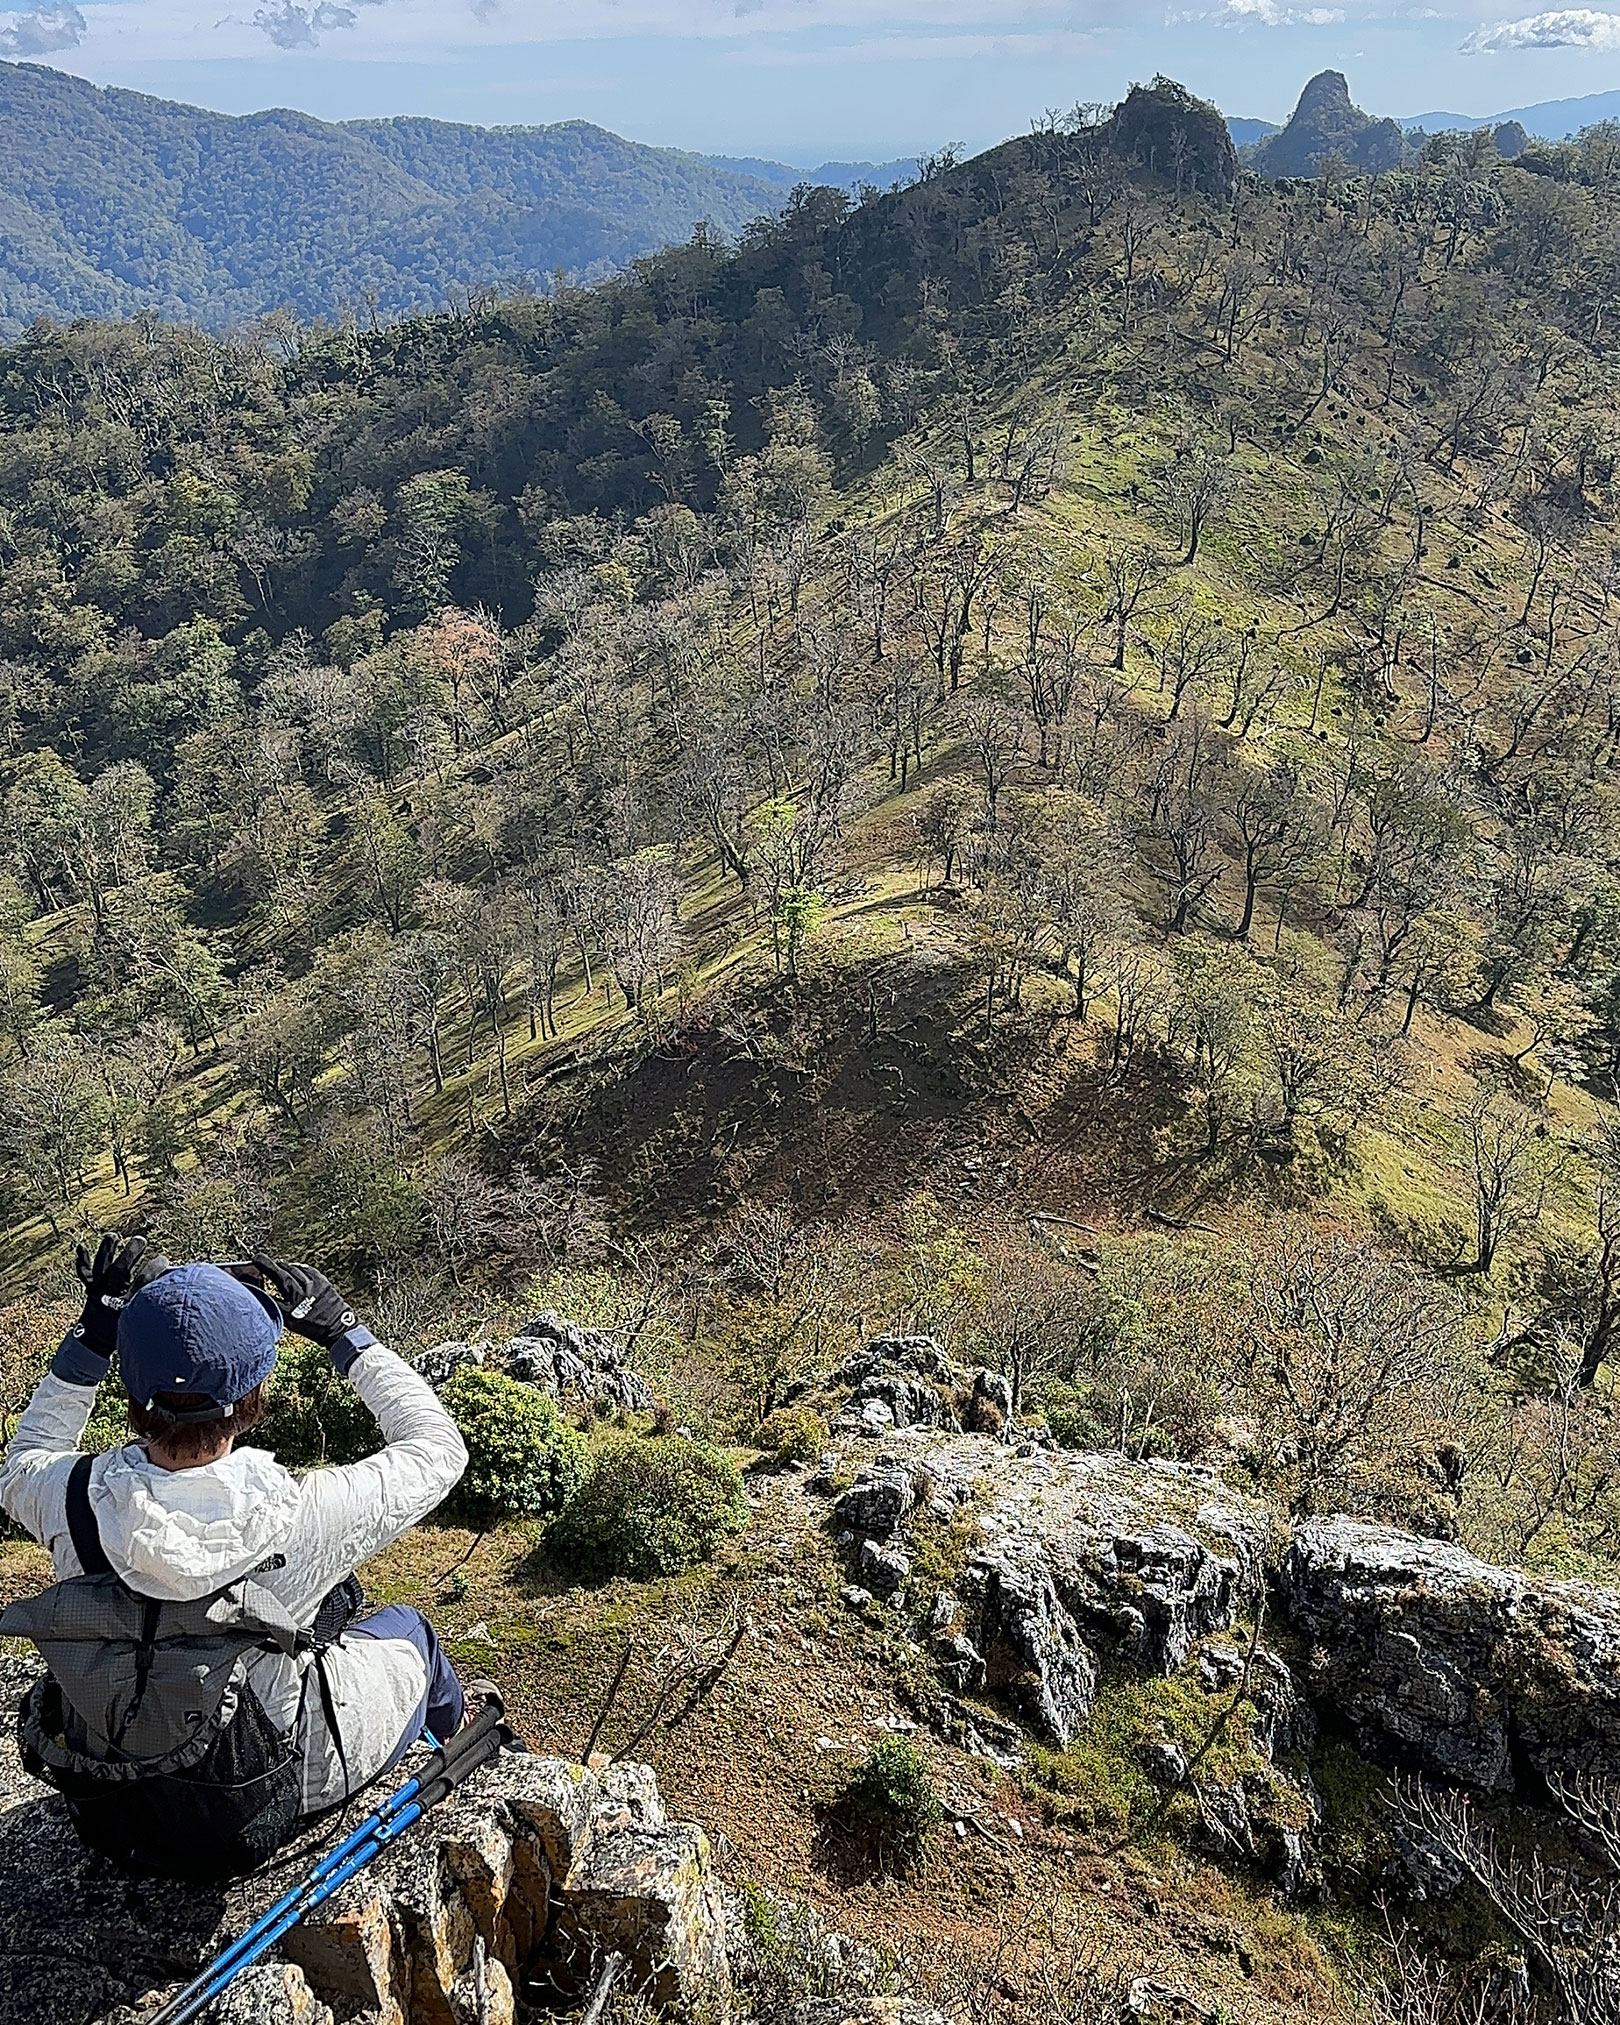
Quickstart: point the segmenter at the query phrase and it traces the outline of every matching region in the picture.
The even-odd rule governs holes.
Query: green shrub
[[[826,1449],[830,1438],[828,1423],[810,1407],[802,1404],[774,1411],[758,1428],[755,1437],[757,1447],[785,1461],[807,1463],[817,1460]]]
[[[587,1448],[583,1437],[564,1421],[548,1395],[499,1373],[465,1365],[454,1373],[441,1395],[470,1450],[468,1469],[446,1505],[447,1513],[472,1525],[485,1526],[503,1518],[546,1516],[561,1511],[585,1477]]]
[[[1117,1401],[1111,1400],[1099,1386],[1053,1383],[1043,1389],[1036,1404],[1059,1447],[1082,1452],[1107,1452],[1118,1448],[1121,1434]],[[1151,1424],[1143,1426],[1134,1419],[1124,1430],[1128,1452],[1146,1457],[1175,1458],[1176,1444],[1168,1432]]]
[[[896,1737],[878,1743],[844,1790],[843,1805],[852,1825],[880,1855],[906,1870],[920,1863],[930,1830],[942,1819],[942,1807],[932,1787],[925,1761],[914,1745]]]
[[[384,1444],[379,1425],[348,1382],[334,1371],[327,1350],[314,1343],[288,1336],[284,1340],[268,1387],[264,1419],[248,1438],[250,1445],[272,1450],[283,1464],[294,1469],[355,1462],[378,1451]]]
[[[1049,1399],[1044,1409],[1045,1422],[1055,1441],[1064,1449],[1089,1452],[1108,1450],[1113,1447],[1113,1436],[1088,1405],[1082,1404],[1078,1395]]]
[[[606,1441],[594,1457],[585,1481],[548,1533],[547,1546],[558,1566],[582,1579],[604,1579],[620,1575],[640,1580],[677,1574],[712,1555],[724,1537],[745,1527],[749,1510],[738,1470],[728,1457],[708,1445],[683,1438],[618,1436]]]

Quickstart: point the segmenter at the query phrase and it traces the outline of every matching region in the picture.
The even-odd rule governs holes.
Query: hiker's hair
[[[166,1454],[183,1463],[196,1463],[221,1451],[226,1440],[238,1438],[254,1430],[265,1413],[265,1388],[263,1382],[238,1403],[230,1418],[200,1423],[176,1424],[162,1412],[179,1413],[203,1410],[213,1403],[206,1396],[160,1392],[154,1396],[153,1411],[133,1399],[128,1402],[128,1417],[133,1432],[140,1438],[159,1443]]]

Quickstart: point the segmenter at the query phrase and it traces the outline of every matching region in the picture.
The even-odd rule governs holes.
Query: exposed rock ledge
[[[1308,1676],[1313,1697],[1348,1721],[1369,1753],[1481,1790],[1505,1792],[1582,1770],[1620,1778],[1620,1594],[1583,1583],[1534,1576],[1482,1562],[1458,1547],[1340,1518],[1301,1524],[1281,1568],[1280,1588],[1291,1623],[1309,1641]]]
[[[959,1689],[1000,1691],[1037,1731],[1061,1746],[1073,1741],[1090,1719],[1103,1662],[1115,1658],[1141,1672],[1169,1674],[1182,1668],[1196,1643],[1252,1615],[1265,1593],[1268,1563],[1275,1561],[1277,1526],[1269,1506],[1229,1489],[1208,1471],[1161,1462],[1135,1462],[1117,1454],[1071,1454],[1030,1445],[1015,1451],[986,1436],[937,1434],[913,1428],[886,1435],[853,1484],[835,1499],[835,1524],[862,1543],[857,1564],[872,1584],[900,1598],[911,1565],[906,1543],[916,1515],[969,1519],[972,1531],[955,1591],[938,1599],[930,1629],[942,1673]]]
[[[994,1439],[962,1432],[956,1403],[985,1393],[932,1339],[883,1339],[856,1353],[828,1384],[829,1417],[842,1440],[810,1482],[833,1499],[832,1528],[851,1560],[846,1601],[912,1612],[947,1690],[998,1700],[1049,1741],[1065,1747],[1086,1729],[1106,1667],[1169,1676],[1195,1658],[1206,1686],[1243,1678],[1244,1656],[1211,1645],[1268,1604],[1287,1656],[1258,1646],[1249,1670],[1271,1749],[1300,1753],[1314,1716],[1348,1726],[1367,1755],[1482,1791],[1535,1795],[1547,1780],[1591,1770],[1620,1783],[1620,1592],[1491,1565],[1453,1545],[1339,1517],[1299,1522],[1291,1534],[1268,1504],[1195,1467],[1060,1450],[1008,1421]],[[929,1521],[956,1525],[953,1580],[943,1593],[912,1579]],[[982,1728],[983,1702],[965,1713]]]
[[[634,1984],[660,2006],[704,1991],[719,2016],[730,2004],[724,1917],[707,1841],[698,1827],[667,1821],[650,1769],[629,1764],[598,1774],[553,1758],[504,1756],[289,1936],[274,1959],[244,1976],[214,2017],[230,2025],[513,2025],[518,1994],[528,1984],[575,2002],[595,1960],[616,1948],[628,1957]],[[24,1775],[15,1752],[13,1713],[33,1668],[0,1659],[0,2020],[5,2025],[136,2025],[314,1863],[251,1879],[229,1891],[200,1892],[127,1878],[81,1847],[61,1803]]]

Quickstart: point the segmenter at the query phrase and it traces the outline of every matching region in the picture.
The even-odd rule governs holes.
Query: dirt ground
[[[628,1644],[633,1656],[597,1748],[618,1751],[644,1722],[657,1689],[659,1652],[682,1626],[748,1625],[732,1664],[687,1721],[647,1736],[634,1751],[655,1766],[670,1811],[702,1823],[716,1846],[723,1876],[807,1903],[829,1924],[889,1958],[903,1987],[950,1991],[977,1977],[997,1986],[1004,2016],[1041,2020],[1051,2015],[1039,1975],[1055,1929],[1064,1953],[1183,1990],[1237,2025],[1339,2017],[1338,1979],[1310,1920],[1273,1904],[1262,1882],[1237,1881],[1168,1841],[1111,1851],[1050,1824],[1015,1773],[945,1742],[918,1718],[936,1698],[930,1670],[898,1619],[876,1605],[852,1611],[839,1594],[846,1577],[803,1469],[750,1471],[751,1525],[709,1569],[674,1583],[563,1590],[533,1571],[531,1541],[512,1531],[486,1538],[424,1528],[365,1571],[374,1595],[419,1601],[434,1612],[462,1671],[488,1672],[506,1691],[515,1719],[537,1749],[578,1755],[589,1742]],[[924,1751],[947,1813],[921,1870],[909,1877],[864,1865],[839,1828],[835,1799],[875,1741],[906,1734]]]

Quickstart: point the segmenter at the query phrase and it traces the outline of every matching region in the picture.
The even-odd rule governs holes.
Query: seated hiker
[[[38,1642],[51,1670],[26,1701],[21,1725],[25,1762],[64,1791],[86,1841],[134,1867],[187,1873],[249,1868],[285,1840],[301,1816],[333,1806],[399,1760],[425,1729],[442,1741],[467,1718],[462,1688],[424,1617],[398,1604],[366,1615],[354,1569],[435,1509],[464,1473],[468,1452],[431,1386],[365,1328],[323,1275],[307,1266],[255,1258],[250,1267],[172,1266],[137,1240],[105,1239],[93,1259],[79,1253],[86,1305],[18,1423],[0,1470],[0,1506],[53,1554],[58,1586],[8,1611],[3,1629]],[[386,1445],[366,1461],[294,1475],[251,1441],[284,1328],[319,1343],[376,1418]],[[92,1460],[77,1449],[115,1350],[134,1440]]]

